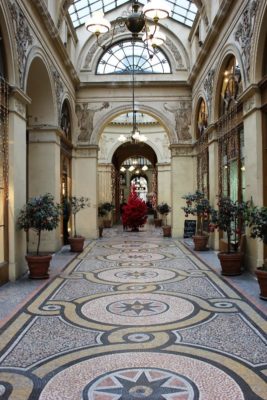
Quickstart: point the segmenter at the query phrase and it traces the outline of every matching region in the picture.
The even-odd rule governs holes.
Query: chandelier
[[[149,2],[143,7],[142,11],[139,11],[140,5],[137,0],[133,0],[132,5],[132,13],[127,17],[118,17],[115,21],[112,31],[110,42],[106,46],[102,46],[99,42],[99,36],[110,31],[111,25],[109,21],[104,16],[103,12],[98,11],[92,14],[85,24],[86,29],[95,35],[97,40],[98,45],[104,49],[112,44],[116,26],[126,26],[131,33],[133,38],[137,38],[140,32],[144,32],[142,39],[150,52],[150,57],[153,58],[153,49],[161,45],[166,39],[165,35],[159,30],[158,21],[161,19],[167,18],[170,14],[170,8],[168,4],[161,0],[153,0]],[[152,20],[155,24],[151,26],[148,25],[147,20]]]
[[[121,142],[131,141],[133,143],[139,142],[143,142],[147,141],[147,137],[145,135],[141,134],[138,128],[137,123],[136,113],[135,104],[135,66],[134,59],[135,61],[134,46],[134,40],[133,38],[132,55],[133,59],[132,78],[132,117],[133,115],[132,124],[133,128],[131,134],[131,136],[127,138],[126,136],[121,134],[118,139]]]

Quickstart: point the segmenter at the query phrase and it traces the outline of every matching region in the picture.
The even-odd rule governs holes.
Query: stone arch
[[[161,47],[162,51],[166,54],[170,64],[172,73],[179,69],[185,70],[183,69],[189,70],[190,66],[190,62],[188,53],[185,48],[181,40],[176,36],[168,29],[164,26],[161,26],[161,30],[165,33],[166,37],[166,41]],[[94,36],[90,36],[86,41],[83,46],[80,52],[78,59],[78,70],[82,72],[84,70],[88,70],[92,73],[95,74],[98,62],[104,50],[98,45]],[[124,40],[129,39],[129,31],[125,30],[120,30],[114,37],[113,44]],[[103,39],[103,44],[109,46],[108,40]],[[140,40],[142,38],[142,34],[138,36]]]
[[[231,44],[229,44],[222,50],[217,66],[214,78],[213,93],[212,101],[213,107],[211,120],[216,120],[219,118],[219,114],[220,94],[221,86],[223,78],[222,74],[229,60],[232,56],[236,57],[240,68],[243,85],[244,90],[246,86],[246,80],[245,75],[246,77],[244,66],[241,55],[237,47]]]
[[[194,101],[192,113],[193,117],[192,119],[193,127],[193,137],[196,141],[197,139],[197,123],[199,108],[202,100],[204,100],[206,104],[207,110],[209,115],[208,103],[207,98],[203,90],[199,91],[196,97],[196,100]]]
[[[129,112],[133,109],[128,106],[130,105],[126,105],[124,106],[120,106],[112,109],[105,114],[101,120],[95,126],[92,133],[90,140],[90,144],[98,144],[101,135],[106,125],[115,117],[123,113]],[[156,119],[164,128],[167,134],[170,144],[174,144],[177,143],[177,137],[173,127],[170,126],[169,122],[165,117],[164,113],[149,106],[143,105],[138,106],[140,107],[136,107],[136,110],[149,115]]]
[[[16,44],[15,37],[13,29],[13,25],[8,8],[7,2],[2,2],[0,8],[0,22],[2,38],[4,45],[5,54],[6,58],[6,77],[10,85],[16,86],[20,86],[19,80],[18,59],[16,51]]]
[[[25,85],[25,90],[32,101],[28,107],[29,121],[29,125],[58,125],[57,105],[55,95],[53,80],[50,68],[42,51],[37,47],[32,48],[28,58],[26,69],[24,85]]]
[[[259,2],[259,8],[256,15],[256,19],[254,27],[255,31],[254,32],[252,49],[251,60],[252,65],[251,66],[251,83],[257,83],[263,78],[264,74],[263,69],[264,59],[266,63],[267,54],[266,50],[267,42],[267,26],[266,22],[267,18],[267,2]]]
[[[112,163],[112,159],[114,154],[122,145],[120,142],[114,142],[110,149],[106,159],[108,163]],[[152,149],[156,155],[158,161],[160,161],[163,157],[159,149],[153,142],[148,140],[145,144],[151,148],[153,148]]]

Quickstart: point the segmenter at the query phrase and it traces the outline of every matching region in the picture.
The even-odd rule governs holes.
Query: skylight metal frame
[[[128,0],[75,0],[69,8],[69,13],[75,28],[80,26],[85,23],[88,17],[92,15],[93,12],[101,10],[106,14],[108,12],[122,5],[128,3],[132,3]],[[176,21],[180,23],[189,27],[192,26],[197,12],[197,8],[193,1],[194,0],[165,0],[170,4],[171,8],[171,13],[170,17]],[[144,0],[140,0],[141,5],[147,2]]]

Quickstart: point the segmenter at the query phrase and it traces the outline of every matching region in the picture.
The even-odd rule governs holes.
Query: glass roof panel
[[[131,74],[133,70],[137,73],[153,73],[157,74],[171,73],[170,65],[164,53],[160,50],[156,49],[152,59],[149,53],[143,42],[138,40],[133,43],[131,40],[125,40],[118,43],[116,43],[104,52],[99,61],[97,68],[97,74],[109,74],[113,73],[120,74]]]
[[[75,28],[85,23],[87,17],[91,16],[93,12],[101,10],[105,13],[125,3],[129,2],[129,0],[74,0],[73,4],[69,8],[69,13]],[[170,5],[171,9],[171,18],[188,26],[191,27],[193,23],[195,16],[197,12],[197,8],[193,1],[194,0],[165,0]],[[146,4],[146,0],[138,0],[142,4]]]

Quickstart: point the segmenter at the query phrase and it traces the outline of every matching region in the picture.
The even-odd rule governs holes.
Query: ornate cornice
[[[170,147],[171,155],[172,159],[174,157],[185,157],[194,156],[194,148],[192,144],[171,144]]]
[[[252,0],[245,9],[242,15],[241,20],[238,25],[234,36],[236,41],[238,42],[241,49],[241,53],[245,68],[246,78],[247,82],[250,82],[250,73],[251,51],[251,42],[253,34],[255,18],[258,6],[258,0]]]
[[[13,22],[15,32],[16,44],[17,46],[18,64],[20,87],[23,88],[25,67],[26,65],[27,54],[29,50],[33,43],[33,37],[30,30],[27,20],[22,10],[16,2],[12,2],[8,0],[8,4],[11,15]]]

